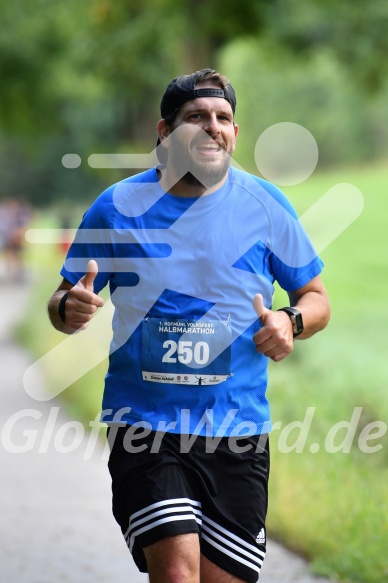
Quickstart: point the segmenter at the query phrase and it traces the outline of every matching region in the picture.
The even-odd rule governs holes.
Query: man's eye
[[[194,113],[196,114],[192,114],[190,115],[190,119],[200,119],[201,115],[198,113]]]

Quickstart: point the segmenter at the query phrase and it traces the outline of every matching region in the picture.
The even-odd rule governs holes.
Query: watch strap
[[[302,333],[304,329],[302,316],[301,312],[297,309],[293,307],[284,307],[277,310],[278,311],[282,311],[286,312],[289,316],[291,320],[293,331],[293,336],[294,338],[298,336]]]

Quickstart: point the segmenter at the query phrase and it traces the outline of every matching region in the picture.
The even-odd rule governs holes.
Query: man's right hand
[[[104,300],[94,293],[94,281],[98,273],[98,266],[96,260],[90,260],[87,265],[86,273],[74,287],[65,278],[50,300],[48,306],[49,317],[54,327],[58,330],[67,334],[71,334],[75,332],[86,328],[93,317],[98,308],[104,305]],[[59,304],[65,293],[68,293],[64,308],[65,323],[59,316]]]
[[[66,325],[75,330],[85,329],[94,315],[98,308],[104,305],[104,300],[94,293],[94,281],[98,273],[98,266],[96,261],[90,260],[87,265],[86,274],[79,281],[76,285],[69,290],[65,306]]]

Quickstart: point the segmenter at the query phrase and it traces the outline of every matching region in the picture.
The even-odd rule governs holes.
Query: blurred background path
[[[55,439],[66,448],[73,441],[76,429],[70,429],[69,421],[74,428],[80,427],[65,416],[59,402],[52,400],[45,402],[35,401],[24,392],[22,381],[24,372],[31,362],[31,357],[12,340],[12,329],[27,308],[29,285],[7,285],[2,281],[0,264],[0,356],[1,366],[0,415],[2,431],[2,441],[0,451],[1,474],[0,489],[0,562],[1,580],[10,583],[93,583],[113,581],[117,583],[145,583],[149,578],[138,573],[111,513],[110,480],[103,453],[103,445],[99,443],[92,448],[93,454],[90,459],[83,460],[90,436],[85,433],[83,442],[73,452],[61,453],[54,448]],[[259,583],[326,583],[325,579],[312,577],[306,562],[271,541]],[[37,377],[35,381],[44,390],[43,378]],[[28,451],[16,453],[29,443]]]

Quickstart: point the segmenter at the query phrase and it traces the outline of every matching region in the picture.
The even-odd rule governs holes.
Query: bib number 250
[[[197,364],[204,365],[209,361],[210,351],[208,343],[203,341],[198,342],[193,345],[193,341],[180,341],[176,342],[172,340],[166,340],[163,344],[163,348],[166,348],[167,350],[162,359],[162,362],[169,363],[176,363],[178,361],[184,364],[190,364],[193,360]]]

